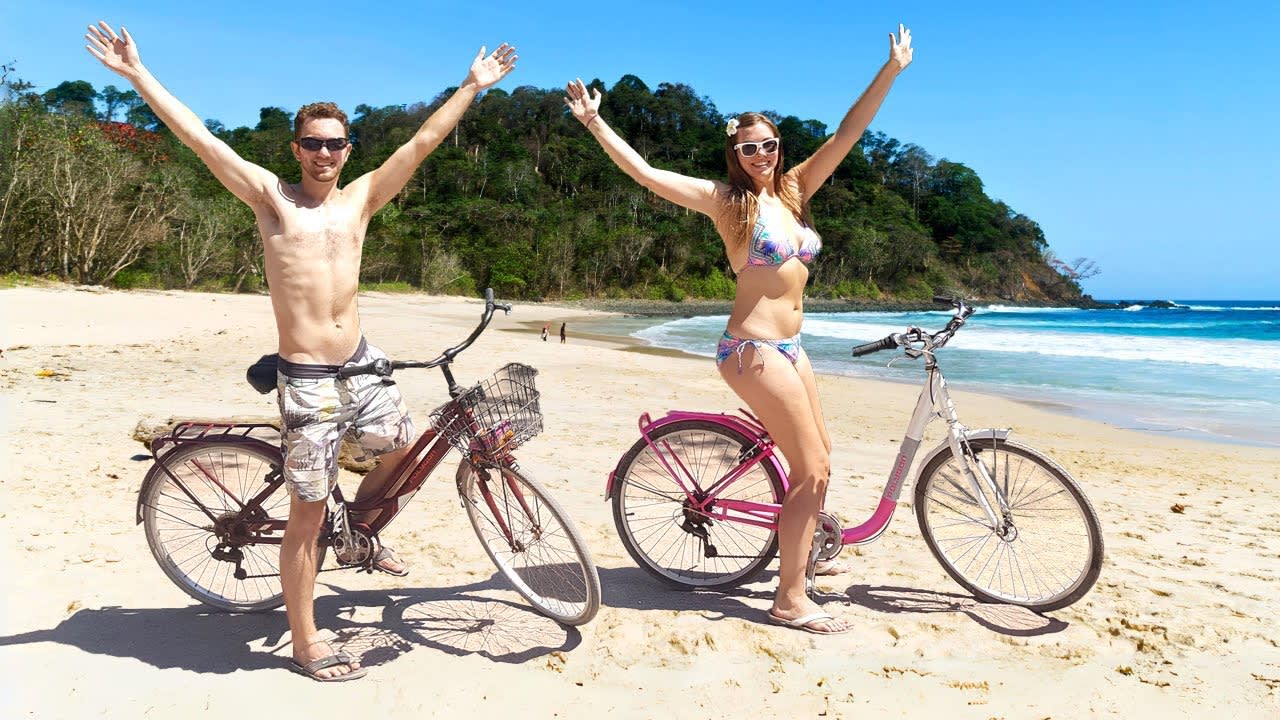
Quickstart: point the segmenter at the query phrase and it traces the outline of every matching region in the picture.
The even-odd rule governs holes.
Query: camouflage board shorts
[[[285,480],[299,499],[306,502],[323,501],[338,478],[338,448],[344,436],[363,451],[363,460],[404,447],[413,439],[414,428],[396,384],[370,373],[338,380],[337,371],[343,366],[364,364],[387,356],[362,338],[353,356],[341,366],[292,363],[280,358],[277,376],[278,399],[283,423],[282,438]]]

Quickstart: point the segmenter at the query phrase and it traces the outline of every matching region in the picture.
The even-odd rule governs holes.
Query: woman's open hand
[[[580,78],[566,85],[566,95],[563,99],[576,119],[586,125],[598,115],[602,94],[595,88],[588,89]]]
[[[86,46],[87,50],[112,71],[126,78],[140,70],[142,66],[136,44],[122,25],[120,36],[103,20],[96,25],[89,25],[85,37],[90,42]]]

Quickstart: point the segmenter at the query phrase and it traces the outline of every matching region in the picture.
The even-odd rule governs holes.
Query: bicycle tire
[[[1092,588],[1101,571],[1104,549],[1098,516],[1081,488],[1062,467],[1035,450],[1014,442],[984,438],[969,440],[968,445],[1008,500],[1015,533],[1002,538],[992,526],[949,449],[932,459],[922,470],[914,492],[916,517],[927,545],[948,574],[958,583],[981,600],[1021,606],[1039,612],[1061,609],[1077,601]],[[984,488],[989,504],[998,510],[995,498]],[[1050,555],[1064,557],[1063,561],[1047,562]]]
[[[234,578],[236,563],[213,557],[220,542],[229,536],[225,526],[222,539],[201,505],[227,524],[233,524],[245,503],[266,488],[270,474],[280,466],[279,454],[241,443],[191,443],[175,448],[159,459],[195,496],[199,504],[182,491],[162,468],[141,490],[144,528],[150,550],[166,576],[191,597],[207,605],[228,612],[264,612],[278,607],[285,603],[279,580],[279,544],[259,545],[241,538],[229,544],[243,554],[242,565],[248,576],[243,580]],[[261,505],[261,512],[253,520],[288,520],[290,499],[286,485],[282,483]],[[317,569],[323,563],[327,545],[318,542]]]
[[[594,618],[600,608],[601,594],[598,573],[587,547],[569,516],[555,499],[536,481],[515,468],[505,465],[487,472],[488,479],[481,482],[481,473],[465,459],[458,468],[458,488],[469,520],[487,555],[514,589],[541,613],[565,625],[582,625]],[[484,498],[484,488],[489,489],[492,505]]]
[[[614,523],[623,545],[639,567],[670,586],[688,589],[726,589],[748,582],[761,572],[777,555],[778,545],[776,530],[730,521],[714,520],[689,508],[686,496],[645,438],[641,438],[622,457],[615,472],[612,499]],[[648,434],[653,444],[670,450],[689,471],[703,490],[741,463],[743,455],[756,445],[755,439],[739,431],[709,420],[680,420],[663,426]],[[780,504],[785,493],[783,481],[773,463],[765,461],[757,463],[727,489],[733,499]]]

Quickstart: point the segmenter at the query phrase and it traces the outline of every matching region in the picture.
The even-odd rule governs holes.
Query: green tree
[[[97,92],[91,84],[82,80],[65,81],[45,92],[42,97],[47,107],[56,112],[91,117],[96,117],[95,103]]]

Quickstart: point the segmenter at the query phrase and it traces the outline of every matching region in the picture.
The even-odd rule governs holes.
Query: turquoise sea
[[[1280,447],[1280,301],[1183,301],[1168,309],[1133,304],[1120,309],[1033,308],[983,305],[938,357],[952,387],[1053,405],[1054,409],[1134,429],[1221,441]],[[889,351],[858,359],[850,358],[850,347],[915,325],[931,331],[942,327],[950,315],[948,311],[807,313],[801,340],[818,372],[920,383],[922,376],[919,362],[903,360],[888,368]],[[685,318],[617,318],[592,330],[633,336],[653,345],[711,357],[728,318],[722,315]]]

